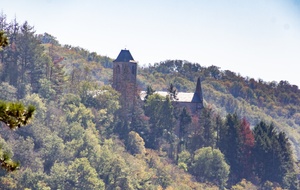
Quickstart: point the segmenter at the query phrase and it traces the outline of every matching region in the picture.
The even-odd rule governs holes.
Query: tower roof
[[[203,102],[203,97],[201,83],[200,77],[198,77],[197,82],[195,93],[196,94],[197,94],[201,102],[202,100]]]
[[[121,50],[121,51],[118,56],[113,62],[135,62],[130,52],[131,51],[124,49],[126,50]]]

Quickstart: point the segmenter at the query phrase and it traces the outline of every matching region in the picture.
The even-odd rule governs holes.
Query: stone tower
[[[135,103],[137,90],[136,80],[137,72],[137,63],[133,58],[130,52],[131,51],[124,49],[126,50],[121,50],[121,51],[118,56],[113,62],[113,88],[116,90],[121,93],[120,101],[122,108],[122,115],[128,118],[132,115]]]

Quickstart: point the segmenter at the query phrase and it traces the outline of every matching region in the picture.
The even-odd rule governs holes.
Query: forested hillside
[[[191,63],[187,61],[175,60],[167,60],[142,69],[140,71],[139,81],[141,86],[151,85],[156,90],[166,90],[171,82],[179,91],[186,91],[193,92],[195,89],[195,84],[197,77],[201,76],[204,96],[206,103],[214,108],[214,110],[224,116],[228,113],[236,113],[241,117],[245,117],[253,127],[260,121],[272,122],[278,131],[284,131],[293,143],[296,152],[297,160],[300,155],[300,138],[299,134],[300,124],[300,89],[295,85],[289,84],[289,81],[281,81],[278,83],[274,81],[270,82],[266,82],[261,79],[256,80],[252,78],[240,76],[239,74],[232,72],[228,70],[224,71],[220,70],[217,66],[203,67],[196,63]]]
[[[277,82],[266,82],[241,76],[230,71],[222,71],[217,66],[203,67],[196,63],[178,60],[169,60],[138,68],[138,85],[140,89],[147,89],[148,95],[145,102],[138,100],[131,121],[126,120],[120,115],[121,106],[119,100],[120,94],[111,88],[112,68],[112,59],[87,50],[69,45],[60,45],[58,40],[50,34],[36,34],[33,27],[27,22],[21,24],[16,21],[8,22],[4,13],[0,17],[0,29],[9,37],[9,43],[0,53],[0,99],[7,101],[19,101],[27,105],[35,105],[36,111],[32,124],[12,132],[5,124],[1,123],[0,136],[2,150],[12,155],[13,160],[20,160],[20,169],[9,174],[1,170],[0,189],[157,189],[217,189],[225,187],[231,189],[285,188],[298,189],[297,170],[295,159],[299,157],[300,96],[298,87],[290,84],[286,81]],[[193,114],[187,109],[174,106],[169,96],[163,97],[152,92],[156,90],[168,90],[171,84],[179,91],[194,92],[196,79],[201,77],[205,103],[205,108],[198,114]],[[291,148],[288,138],[293,142]]]

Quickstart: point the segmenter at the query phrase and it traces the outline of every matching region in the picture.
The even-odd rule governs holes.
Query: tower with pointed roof
[[[125,116],[129,116],[132,114],[134,107],[136,96],[137,86],[136,82],[137,70],[137,63],[133,58],[130,52],[131,51],[124,49],[126,50],[121,50],[121,51],[118,56],[113,62],[113,85],[112,83],[113,88],[119,92],[120,92],[121,96],[120,98],[120,102],[122,106],[123,113]]]

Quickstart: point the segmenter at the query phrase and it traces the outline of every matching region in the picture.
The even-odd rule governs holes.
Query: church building
[[[133,112],[135,103],[138,96],[137,91],[137,62],[133,58],[129,50],[124,49],[120,52],[118,56],[113,62],[113,82],[112,87],[116,90],[121,93],[120,102],[123,108],[124,114],[129,117]],[[202,109],[203,107],[203,98],[200,78],[198,78],[196,87],[194,93],[178,92],[176,98],[172,101],[174,105],[182,107],[186,107],[190,109],[194,113]],[[154,92],[163,96],[167,96],[169,92],[163,91],[158,91]],[[143,101],[147,93],[145,91],[141,91],[139,95]]]

